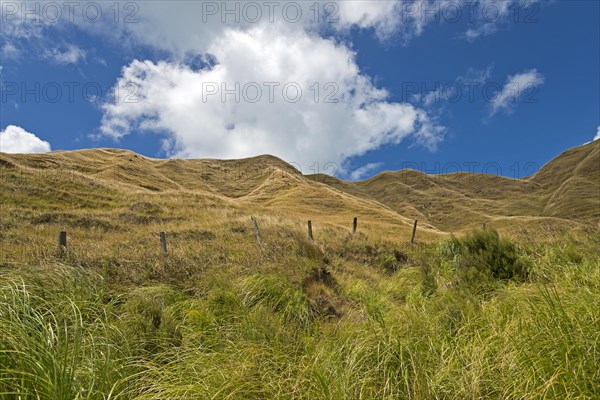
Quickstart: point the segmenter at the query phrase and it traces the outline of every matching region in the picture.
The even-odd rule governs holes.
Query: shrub
[[[457,265],[463,279],[471,283],[482,282],[491,279],[499,281],[513,281],[522,282],[527,278],[529,269],[525,261],[520,255],[516,246],[510,240],[500,237],[497,231],[490,229],[486,230],[477,230],[467,234],[463,239],[452,238],[444,248],[452,257]]]

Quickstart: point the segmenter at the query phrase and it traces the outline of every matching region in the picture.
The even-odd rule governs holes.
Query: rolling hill
[[[513,180],[497,176],[458,174],[436,177],[413,171],[386,172],[362,182],[346,182],[329,176],[304,176],[282,160],[267,155],[243,160],[164,160],[147,158],[125,150],[99,149],[32,155],[0,154],[0,393],[25,399],[109,398],[130,399],[397,399],[598,398],[598,364],[600,260],[598,250],[600,141],[567,151],[527,179]],[[420,220],[415,243],[410,242],[414,219]],[[307,238],[307,219],[313,222],[314,240]],[[56,242],[60,232],[67,232],[68,246]],[[262,240],[256,238],[251,216],[258,222]],[[358,232],[352,233],[352,218],[359,216]],[[468,231],[484,222],[493,229]]]
[[[373,199],[408,217],[426,221],[443,231],[455,231],[484,222],[504,226],[517,224],[525,221],[557,225],[575,223],[596,225],[600,220],[600,142],[596,141],[567,151],[547,164],[531,177],[516,180],[492,175],[461,173],[442,175],[428,175],[414,170],[405,170],[394,172],[384,172],[368,180],[354,183],[344,181],[325,175],[311,176],[314,180],[322,182],[357,197]]]
[[[290,165],[273,156],[262,156],[240,160],[169,160],[148,158],[126,150],[102,149],[63,151],[33,155],[0,154],[0,168],[2,172],[2,205],[5,215],[21,216],[25,219],[39,217],[40,212],[89,213],[110,218],[110,211],[116,209],[123,215],[135,203],[163,203],[164,220],[171,218],[186,219],[177,209],[178,204],[209,204],[213,207],[232,207],[239,210],[253,210],[296,217],[300,219],[313,218],[328,224],[346,225],[357,214],[367,226],[393,233],[403,234],[410,230],[413,220],[417,218],[426,235],[457,232],[479,226],[484,222],[501,230],[519,232],[521,228],[572,229],[584,226],[597,227],[600,220],[600,142],[596,141],[564,152],[529,178],[516,180],[492,175],[459,173],[444,175],[429,175],[413,170],[385,172],[363,182],[348,182],[326,175],[303,176]]]

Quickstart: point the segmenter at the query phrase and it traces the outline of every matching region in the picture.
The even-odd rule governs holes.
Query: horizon
[[[512,180],[525,180],[534,177],[539,171],[559,158],[564,154],[580,147],[589,146],[596,141],[592,141],[569,149],[564,150],[546,162],[538,169],[529,175],[517,178],[491,173],[478,172],[473,170],[465,171],[457,171],[437,174],[424,172],[420,170],[408,167],[396,170],[382,170],[367,178],[356,180],[346,179],[327,174],[323,172],[309,174],[305,174],[292,164],[274,155],[268,154],[262,154],[241,159],[225,159],[203,158],[178,158],[174,157],[168,158],[163,158],[149,157],[131,150],[122,148],[89,148],[70,150],[53,150],[46,153],[3,153],[16,156],[24,156],[42,154],[50,154],[66,153],[82,151],[95,151],[99,150],[110,151],[125,151],[145,158],[150,160],[163,161],[175,160],[182,161],[211,161],[224,162],[245,161],[267,157],[274,158],[292,168],[306,177],[321,175],[327,175],[346,182],[364,182],[378,177],[384,174],[389,173],[395,174],[406,172],[416,172],[431,178],[442,177],[460,174],[491,176],[495,176]],[[60,167],[60,171],[65,171],[64,167]],[[230,175],[226,172],[224,176]]]

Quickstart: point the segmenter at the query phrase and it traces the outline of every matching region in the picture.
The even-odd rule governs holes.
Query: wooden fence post
[[[314,240],[313,237],[312,225],[312,221],[310,219],[308,222],[308,235],[310,239],[310,240]]]
[[[67,232],[65,231],[61,231],[60,233],[59,231],[58,240],[59,250],[63,251],[61,252],[66,252],[67,250]]]
[[[251,220],[252,220],[255,232],[259,246],[263,247],[262,246],[262,240],[259,228],[257,222],[256,218],[252,217],[251,216]]]
[[[353,231],[352,229],[353,234],[356,233],[357,229],[358,218],[356,217],[354,217],[353,224]]]
[[[487,226],[486,228],[486,224],[484,221],[482,224],[482,229],[485,230],[486,230]]]
[[[418,220],[415,220],[412,233],[411,242],[411,246],[414,242],[414,241],[416,233],[417,228]]]
[[[165,232],[160,232],[160,240],[161,248],[163,255],[166,255],[167,253],[167,245],[166,236]]]

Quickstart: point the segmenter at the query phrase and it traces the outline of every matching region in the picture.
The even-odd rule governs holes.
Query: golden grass
[[[592,212],[589,221],[536,213],[538,193],[528,191],[533,181],[546,194],[554,187],[545,167],[537,178],[516,182],[495,177],[477,177],[475,185],[459,175],[434,180],[402,182],[392,173],[367,182],[314,181],[295,172],[283,162],[268,156],[236,161],[196,160],[151,160],[126,151],[103,149],[32,156],[0,155],[0,397],[10,399],[313,399],[458,399],[533,398],[580,399],[599,396],[600,316],[596,307],[600,285],[597,226]],[[468,281],[473,287],[465,286],[460,255],[452,245],[449,232],[480,226],[481,221],[521,240],[512,251],[531,268],[527,282]],[[590,192],[579,192],[580,179],[595,178],[586,160],[597,157],[597,147],[588,148],[573,176],[554,196],[547,209],[559,210],[567,206],[586,211],[593,202]],[[57,233],[68,231],[68,251],[64,253],[57,248]],[[257,217],[264,244],[257,245],[250,217]],[[415,246],[409,245],[413,217],[420,220]],[[168,255],[161,254],[158,232],[167,232]],[[428,214],[421,202],[451,210]],[[308,240],[306,220],[313,220],[314,241]],[[358,233],[351,234],[353,216],[359,216]],[[511,192],[513,206],[502,196]],[[588,196],[580,201],[571,191]]]

